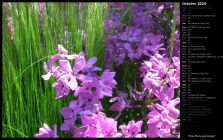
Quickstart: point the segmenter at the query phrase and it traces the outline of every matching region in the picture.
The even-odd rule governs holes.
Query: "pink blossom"
[[[48,125],[44,123],[42,128],[39,128],[39,133],[35,134],[35,136],[33,137],[38,138],[58,138],[57,131],[57,126],[55,125],[53,126],[54,130],[51,130]]]
[[[139,134],[137,133],[141,132],[141,126],[142,128],[143,121],[140,121],[136,122],[132,120],[131,122],[130,120],[127,126],[126,125],[122,125],[118,127],[121,129],[123,134],[125,138],[146,138],[146,134]]]

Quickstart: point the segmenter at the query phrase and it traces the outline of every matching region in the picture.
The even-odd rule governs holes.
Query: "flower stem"
[[[174,10],[173,23],[171,35],[171,39],[170,54],[170,64],[172,60],[172,59],[174,44],[174,40],[176,28],[176,18],[178,11],[178,3],[175,3],[174,8]]]

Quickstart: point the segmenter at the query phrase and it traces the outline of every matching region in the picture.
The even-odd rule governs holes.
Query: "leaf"
[[[130,94],[132,94],[132,87],[128,82],[127,84],[127,88]]]

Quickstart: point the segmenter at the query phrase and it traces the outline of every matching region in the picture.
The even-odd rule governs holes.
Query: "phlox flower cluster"
[[[76,54],[68,54],[68,51],[62,46],[58,44],[58,53],[50,57],[47,64],[44,64],[44,68],[47,74],[41,77],[45,80],[49,80],[49,78],[54,77],[58,80],[53,84],[53,86],[57,92],[56,99],[60,99],[66,97],[72,93],[76,100],[71,101],[67,107],[63,107],[60,111],[62,116],[64,120],[63,124],[60,126],[60,130],[66,133],[71,133],[75,137],[118,137],[125,136],[120,132],[118,132],[117,127],[117,121],[112,118],[106,117],[106,115],[102,112],[103,108],[100,100],[105,96],[112,97],[112,91],[115,87],[117,83],[114,79],[115,73],[108,70],[104,71],[101,76],[97,76],[95,72],[97,71],[101,71],[101,68],[92,65],[96,64],[97,58],[93,57],[87,60],[86,60],[83,52]],[[53,132],[45,123],[43,127],[39,129],[39,133],[34,136],[36,137],[58,137],[56,133],[56,128]],[[141,124],[134,136],[140,137],[141,135],[136,134],[141,131]],[[81,127],[76,127],[74,123],[81,121],[82,125]],[[71,63],[68,61],[75,61],[73,67],[71,67]],[[58,65],[55,64],[58,63]]]
[[[105,46],[106,48],[105,59],[106,67],[111,68],[113,62],[117,68],[127,59],[133,59],[139,62],[148,58],[155,53],[157,53],[162,50],[162,51],[166,51],[166,55],[170,55],[169,54],[171,38],[171,34],[170,36],[173,20],[170,16],[174,14],[174,3],[159,2],[157,3],[147,2],[149,3],[132,3],[132,6],[126,3],[110,3],[110,19],[107,20],[105,24],[105,31],[108,35]],[[173,54],[179,57],[180,51],[179,33],[178,29],[175,33]],[[178,27],[180,24],[180,14],[178,11],[176,14],[176,23]],[[128,15],[128,19],[123,21],[122,18]]]
[[[105,33],[108,35],[105,43],[105,70],[94,65],[97,63],[97,57],[92,57],[87,60],[85,54],[82,50],[79,54],[70,54],[62,45],[58,45],[58,53],[50,57],[47,63],[43,63],[46,74],[41,77],[45,80],[49,80],[52,76],[56,80],[52,87],[57,91],[55,99],[59,100],[68,96],[73,96],[74,100],[70,101],[68,106],[61,108],[60,112],[64,120],[60,126],[60,130],[66,133],[70,133],[73,137],[110,137],[117,138],[121,137],[128,138],[180,138],[180,112],[179,108],[180,100],[180,38],[179,26],[180,24],[179,11],[175,11],[175,3],[162,3],[164,2],[154,3],[151,2],[147,3],[132,3],[131,5],[127,3],[109,3],[110,9],[110,17],[105,24]],[[136,76],[142,80],[137,83],[141,86],[140,90],[130,81],[131,88],[127,91],[122,91],[117,88],[120,84],[116,82],[116,75],[119,71],[114,72],[113,69],[120,67],[124,62],[131,63],[136,62],[136,69],[139,71]],[[47,137],[58,138],[56,123],[51,130],[48,125],[44,124],[35,137]],[[128,109],[141,111],[141,115],[135,114],[136,118],[132,118],[125,124],[119,121],[120,116]],[[104,97],[109,98],[110,105],[109,110],[117,113],[114,117],[106,116],[102,101]],[[171,35],[172,27],[176,23],[176,28],[173,39]],[[173,51],[171,48],[171,40],[173,45]],[[172,20],[175,15],[175,21]]]

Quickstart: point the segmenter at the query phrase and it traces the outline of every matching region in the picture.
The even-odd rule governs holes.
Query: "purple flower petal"
[[[130,47],[130,43],[124,43],[124,45],[125,49],[129,52],[133,52],[132,48]]]
[[[46,75],[42,75],[42,78],[45,80],[49,80],[51,76],[51,73],[47,73]]]
[[[174,96],[174,91],[173,87],[170,87],[166,92],[165,94],[167,95],[167,101],[170,101]]]
[[[70,89],[75,90],[77,88],[78,84],[75,77],[73,75],[72,77],[71,75],[70,80],[68,84],[70,88]]]
[[[116,103],[112,105],[109,109],[113,111],[119,111],[123,109],[123,105],[122,107],[119,103]]]
[[[87,65],[91,66],[95,64],[97,61],[97,57],[92,57],[87,61]]]
[[[79,57],[81,58],[76,59],[75,64],[73,69],[73,73],[76,74],[80,71],[84,69],[86,66],[86,62],[84,57]]]
[[[60,68],[67,72],[72,72],[72,69],[69,61],[67,60],[59,60],[59,62]]]
[[[35,134],[34,137],[37,138],[58,138],[57,131],[57,127],[58,126],[54,125],[54,130],[51,130],[48,125],[44,123],[42,128],[39,128],[39,133]]]
[[[58,47],[59,52],[63,54],[68,54],[68,52],[63,46],[59,44]]]
[[[62,116],[63,116],[64,119],[67,119],[72,118],[73,111],[71,111],[73,110],[68,107],[63,107],[60,111]]]

